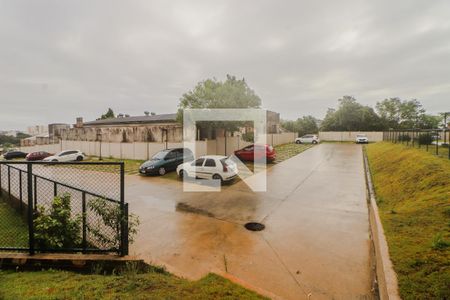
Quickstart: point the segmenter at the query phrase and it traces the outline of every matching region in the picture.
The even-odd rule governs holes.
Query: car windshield
[[[168,152],[169,151],[161,151],[157,153],[151,158],[154,160],[160,160],[164,159]]]
[[[358,134],[357,137],[366,137],[366,135],[362,134]]]

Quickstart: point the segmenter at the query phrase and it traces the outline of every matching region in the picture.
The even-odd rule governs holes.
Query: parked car
[[[301,137],[296,138],[295,141],[296,144],[316,144],[320,143],[320,140],[318,136],[316,135],[310,134],[308,134]]]
[[[64,162],[77,161],[81,161],[85,158],[85,154],[83,153],[79,150],[66,150],[59,153],[45,158],[44,161],[57,162]]]
[[[53,155],[49,153],[44,151],[39,151],[35,152],[32,152],[27,155],[26,158],[27,161],[35,161],[42,160],[50,156],[52,156]]]
[[[192,162],[183,163],[177,167],[177,172],[178,176],[182,178],[187,177],[195,177],[205,179],[212,179],[221,180],[222,182],[227,181],[233,180],[238,174],[238,169],[236,163],[232,161],[229,157],[225,156],[213,155],[207,155],[203,156]]]
[[[266,144],[267,145],[250,145],[234,152],[235,156],[237,156],[240,160],[247,161],[252,161],[260,159],[264,156],[266,157],[266,162],[271,162],[275,160],[276,158],[276,153],[275,149],[271,146]]]
[[[355,141],[357,144],[364,143],[368,144],[369,142],[369,140],[365,134],[357,134],[356,137]]]
[[[20,151],[17,150],[14,150],[6,152],[3,156],[4,159],[8,160],[20,158],[25,158],[27,155],[27,153]]]
[[[161,151],[157,153],[149,160],[143,163],[139,168],[139,172],[144,175],[163,175],[167,173],[165,172],[176,170],[179,165],[186,161],[188,162],[194,160],[193,154],[191,150],[187,148],[175,148]]]

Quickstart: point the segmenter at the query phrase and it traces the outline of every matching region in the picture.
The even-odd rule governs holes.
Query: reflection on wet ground
[[[252,192],[243,181],[223,187],[221,192],[183,192],[183,182],[154,177],[130,176],[126,178],[126,195],[132,211],[140,216],[142,222],[137,240],[132,247],[132,254],[139,256],[150,262],[165,265],[168,270],[185,277],[196,279],[212,271],[225,272],[243,281],[286,299],[303,299],[356,298],[371,298],[370,242],[361,146],[345,144],[322,144],[267,170],[267,192]],[[264,231],[247,231],[244,225],[249,222],[259,222],[265,225]]]

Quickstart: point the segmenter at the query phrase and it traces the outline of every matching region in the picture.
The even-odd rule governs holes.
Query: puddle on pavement
[[[179,211],[198,214],[210,217],[215,217],[214,214],[200,208],[193,207],[186,203],[182,202],[181,202],[177,204],[176,209],[178,211]]]

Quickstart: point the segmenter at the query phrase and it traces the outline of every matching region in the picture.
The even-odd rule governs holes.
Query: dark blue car
[[[163,150],[157,153],[149,160],[145,162],[140,166],[139,170],[140,174],[147,175],[163,175],[167,172],[176,170],[177,166],[184,162],[195,160],[193,154],[191,150],[187,148],[175,148],[171,149]]]

